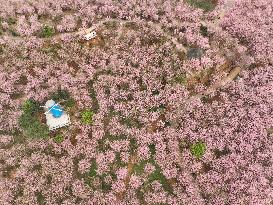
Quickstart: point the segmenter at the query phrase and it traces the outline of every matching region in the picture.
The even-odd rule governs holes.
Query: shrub
[[[65,101],[65,106],[68,107],[72,107],[76,104],[75,103],[74,99],[70,98]]]
[[[33,138],[44,138],[48,137],[49,132],[48,127],[40,122],[37,116],[37,113],[41,111],[42,108],[41,108],[39,103],[35,101],[30,99],[25,102],[22,107],[23,111],[23,112],[19,119],[19,126],[24,130],[24,134],[28,137]]]
[[[65,100],[66,100],[70,98],[70,95],[68,91],[66,90],[58,89],[56,92],[51,95],[51,97],[54,101]]]
[[[204,50],[200,48],[190,48],[189,50],[188,48],[187,54],[187,58],[190,59],[199,59],[203,56],[204,52]]]
[[[198,159],[199,159],[205,154],[206,148],[206,144],[202,142],[199,142],[192,144],[190,148],[190,150],[192,154],[193,155]]]
[[[40,204],[46,204],[46,203],[45,199],[46,201],[45,197],[42,192],[36,192],[35,195],[37,199],[39,205]]]
[[[15,37],[20,36],[18,32],[12,28],[10,28],[9,31],[11,35]]]
[[[202,36],[207,37],[208,37],[208,28],[205,26],[201,25],[200,28],[200,32]]]
[[[10,25],[12,25],[16,24],[16,19],[15,19],[11,17],[7,19],[7,23]]]
[[[24,129],[31,125],[33,122],[34,124],[34,119],[30,113],[23,113],[20,117],[18,122],[20,127],[22,127]]]
[[[185,74],[181,74],[176,76],[175,75],[174,82],[180,84],[181,85],[185,85],[187,81],[186,75]]]
[[[58,144],[62,142],[63,142],[64,138],[63,135],[59,134],[57,134],[54,138],[54,142],[58,143]]]
[[[23,113],[19,119],[19,126],[24,130],[24,134],[28,137],[33,138],[47,138],[49,133],[49,131],[46,125],[42,124],[38,119],[38,118],[30,113]]]
[[[25,102],[22,107],[22,108],[24,112],[24,113],[28,113],[33,114],[38,112],[42,110],[42,108],[41,108],[39,103],[38,102],[31,99],[30,99],[26,101]]]
[[[40,33],[40,36],[43,38],[48,38],[53,36],[55,32],[55,29],[54,28],[47,25],[45,25],[42,29]]]
[[[68,91],[66,90],[59,89],[54,93],[52,94],[50,98],[57,102],[64,100],[65,101],[64,104],[66,107],[73,107],[75,104],[75,102],[73,98],[72,99]]]
[[[81,119],[83,124],[91,124],[92,122],[92,118],[94,114],[94,112],[90,110],[84,110],[86,111],[82,111],[81,115]]]

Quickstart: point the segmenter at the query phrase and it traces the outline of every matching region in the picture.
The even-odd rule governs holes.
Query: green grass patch
[[[20,119],[19,120],[19,125],[24,129],[24,133],[27,137],[34,138],[47,138],[49,133],[48,127],[47,126],[43,124],[39,121],[35,119],[33,119],[33,117],[29,115],[22,115]]]
[[[185,74],[181,74],[176,76],[175,76],[173,80],[173,82],[181,85],[185,85],[187,83],[187,79]]]
[[[156,170],[151,174],[150,175],[148,178],[148,184],[149,184],[154,181],[159,181],[162,185],[163,189],[167,192],[171,194],[173,194],[173,189],[171,185],[170,184],[167,179],[162,172],[161,168],[156,164],[155,163]]]
[[[44,38],[48,38],[52,37],[55,33],[55,29],[53,27],[46,25],[45,25],[40,32],[40,37]]]
[[[136,153],[138,147],[137,140],[135,138],[131,138],[130,141],[129,148],[131,156],[132,155]]]
[[[90,167],[89,172],[88,176],[89,175],[91,177],[93,177],[97,175],[97,164],[95,160],[93,160]]]
[[[96,114],[99,110],[99,104],[96,96],[97,96],[96,92],[93,85],[95,81],[95,79],[96,81],[99,74],[100,76],[99,72],[98,74],[94,76],[94,80],[90,80],[88,83],[88,88],[89,94],[92,100],[92,109]]]
[[[148,146],[151,153],[151,157],[153,158],[156,153],[156,149],[155,144],[151,144]]]
[[[120,167],[118,168],[126,167],[127,164],[124,162],[122,160],[119,152],[116,152],[115,161],[115,166]]]
[[[139,162],[140,163],[134,165],[133,169],[133,173],[137,175],[141,175],[144,173],[144,169],[146,164],[149,163],[153,164],[155,167],[156,168],[154,172],[149,175],[147,180],[144,182],[143,186],[144,190],[148,188],[154,180],[155,181],[159,181],[162,185],[163,189],[167,192],[171,194],[173,194],[173,190],[172,187],[167,179],[162,172],[161,168],[157,164],[154,159],[150,158],[149,160],[143,160]]]
[[[87,124],[92,124],[92,120],[94,113],[92,110],[85,110],[81,112],[81,122],[84,124],[89,125]]]
[[[74,107],[76,103],[74,99],[72,98],[70,98],[66,100],[64,104],[65,107]]]
[[[113,178],[111,179],[116,179],[116,175],[112,168],[111,169],[109,172],[105,173],[104,173],[100,175],[97,172],[97,164],[95,160],[96,159],[92,160],[89,171],[84,177],[85,183],[89,185],[92,189],[97,190],[103,191],[105,193],[110,191],[111,189],[111,184],[107,183],[106,182],[105,178],[108,174],[109,175]],[[99,187],[95,187],[94,185],[94,181],[96,178],[100,180],[100,185]]]
[[[22,107],[23,112],[18,121],[20,127],[23,129],[24,133],[27,137],[34,138],[47,138],[49,133],[49,131],[46,125],[40,122],[38,116],[37,116],[42,110],[39,103],[35,101],[30,99],[25,102]]]
[[[42,47],[42,52],[50,56],[54,57],[58,57],[58,50],[60,50],[62,48],[60,44],[54,44],[47,47],[43,48]]]
[[[141,161],[133,166],[132,172],[137,175],[142,175],[144,173],[144,169],[147,163],[151,163],[154,161],[150,160],[143,160]]]
[[[54,138],[54,142],[58,144],[62,142],[63,142],[64,138],[63,135],[59,134],[57,134]]]
[[[206,144],[202,142],[199,142],[192,144],[190,147],[191,154],[193,155],[198,159],[202,158],[206,151]]]
[[[204,10],[206,12],[212,11],[214,9],[217,4],[217,0],[186,0],[186,1],[190,6]]]
[[[22,106],[22,109],[24,113],[28,113],[32,114],[42,111],[42,108],[40,107],[40,103],[38,103],[38,102],[31,99],[27,100],[26,100]]]

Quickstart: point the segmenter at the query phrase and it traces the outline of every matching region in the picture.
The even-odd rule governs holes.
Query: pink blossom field
[[[0,0],[0,205],[273,205],[273,0],[58,0]],[[49,130],[43,107],[50,98],[56,101],[70,118],[71,124],[53,131]],[[88,41],[82,37],[90,31],[96,31],[96,36]]]

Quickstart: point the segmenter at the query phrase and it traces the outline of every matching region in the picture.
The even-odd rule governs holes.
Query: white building
[[[45,109],[46,112],[45,112],[47,124],[49,128],[50,131],[52,131],[65,126],[69,126],[71,123],[69,115],[64,111],[63,112],[61,116],[57,118],[53,116],[53,115],[50,111],[54,105],[59,105],[52,100],[49,100],[46,102]]]
[[[86,40],[90,40],[96,37],[97,35],[95,31],[93,31],[85,35],[84,36],[83,38]]]

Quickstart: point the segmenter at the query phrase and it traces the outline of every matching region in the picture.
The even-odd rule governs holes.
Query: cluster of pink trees
[[[0,37],[0,185],[0,204],[148,204],[254,204],[266,205],[273,202],[273,163],[272,156],[273,146],[272,135],[268,131],[273,125],[273,92],[272,41],[273,29],[270,25],[273,14],[271,0],[241,0],[228,10],[218,27],[211,27],[205,32],[200,27],[204,19],[209,22],[214,14],[209,15],[180,1],[92,1],[84,0],[50,1],[32,1],[5,1],[0,8],[1,26],[4,32]],[[68,91],[77,104],[69,110],[73,123],[63,134],[64,139],[60,144],[53,140],[53,135],[48,139],[25,139],[18,123],[24,101],[31,98],[43,103],[59,88]],[[98,38],[88,44],[79,40],[73,32],[87,27],[108,17],[132,21],[123,25],[111,21],[98,28]],[[204,91],[211,85],[225,77],[232,68],[239,65],[243,71],[230,83],[201,98],[193,96]],[[91,108],[95,114],[90,125],[82,124],[80,117],[80,111]],[[202,141],[207,147],[201,159],[194,156],[191,145]],[[55,28],[54,35],[43,39],[39,34],[45,25]],[[179,50],[165,35],[174,36],[180,44],[188,49],[187,54]],[[223,0],[213,12],[222,7]],[[117,36],[118,30],[123,32]],[[161,28],[153,26],[160,24]]]
[[[228,13],[224,18],[221,24],[224,29],[228,31],[231,35],[235,36],[242,44],[248,46],[249,52],[255,60],[256,63],[273,63],[272,55],[273,51],[272,44],[273,44],[272,35],[272,20],[271,22],[272,16],[273,2],[265,0],[260,1],[239,1],[235,3],[234,7],[230,9]]]

